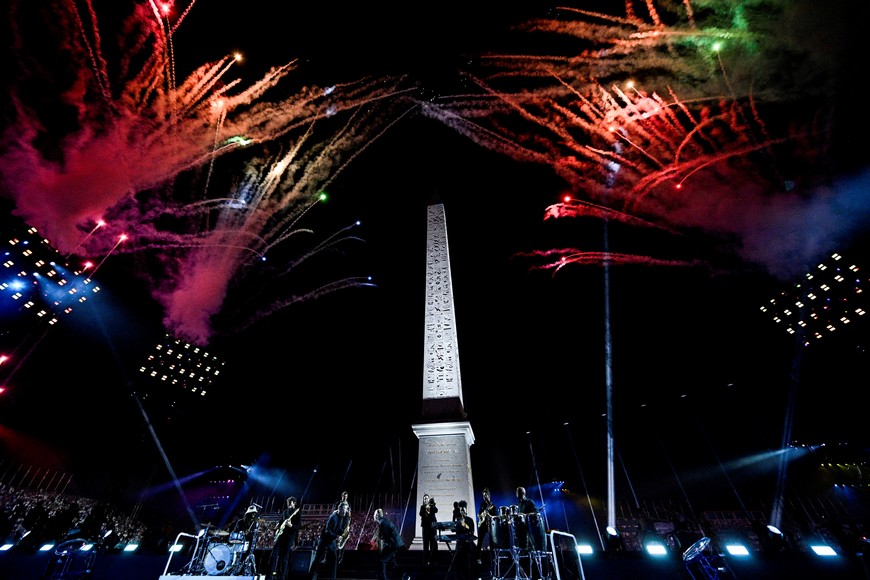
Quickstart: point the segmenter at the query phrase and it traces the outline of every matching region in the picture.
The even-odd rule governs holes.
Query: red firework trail
[[[552,270],[554,275],[565,266],[572,265],[637,265],[663,267],[691,267],[704,266],[702,262],[694,261],[672,260],[652,258],[648,256],[611,252],[584,251],[573,248],[562,248],[543,251],[523,252],[516,254],[516,257],[547,260],[545,263],[532,265],[531,270]]]
[[[674,233],[678,233],[665,226],[661,226],[638,217],[618,210],[586,201],[568,198],[562,203],[554,204],[545,209],[544,219],[574,218],[581,217],[591,217],[624,223],[629,225],[648,228],[657,228]]]
[[[559,7],[552,18],[535,19],[516,28],[526,35],[527,52],[484,54],[464,76],[472,90],[421,104],[423,113],[446,124],[484,147],[526,162],[549,165],[568,184],[571,194],[592,204],[583,208],[549,207],[544,217],[600,216],[628,223],[627,214],[636,217],[636,225],[656,224],[677,231],[690,228],[743,237],[751,234],[746,229],[767,221],[772,232],[783,207],[792,213],[797,194],[791,184],[803,185],[803,196],[831,176],[825,146],[831,139],[831,127],[818,121],[830,115],[829,102],[818,98],[816,107],[794,107],[801,96],[818,94],[818,86],[796,87],[782,84],[774,67],[781,53],[789,51],[791,31],[777,30],[773,23],[782,6],[770,1],[770,12],[750,15],[760,21],[747,23],[725,9],[706,9],[701,20],[688,0],[664,10],[647,0],[645,17],[641,18],[627,1],[622,16]],[[811,220],[809,205],[804,218]],[[821,63],[817,75],[826,73]]]

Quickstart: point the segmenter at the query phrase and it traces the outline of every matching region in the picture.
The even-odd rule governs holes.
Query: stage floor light
[[[825,545],[820,545],[811,545],[810,548],[815,554],[819,556],[826,557],[836,556],[837,554],[835,550],[829,546]]]

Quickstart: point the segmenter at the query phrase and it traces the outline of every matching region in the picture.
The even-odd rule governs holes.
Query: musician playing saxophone
[[[330,580],[335,580],[337,575],[337,570],[339,562],[338,551],[338,540],[343,532],[349,524],[350,517],[349,512],[349,506],[347,502],[341,501],[339,505],[338,509],[332,512],[328,518],[319,538],[317,550],[314,561],[315,566],[319,566],[322,561],[326,558],[328,554],[331,554],[332,563]],[[317,571],[315,567],[315,571],[310,580],[316,580],[317,576]]]
[[[350,508],[349,495],[347,491],[341,491],[340,498],[338,504],[336,504],[336,511],[342,502],[347,504],[347,522],[345,527],[342,531],[337,541],[337,554],[339,565],[343,559],[344,549],[349,538],[352,519],[352,513]]]

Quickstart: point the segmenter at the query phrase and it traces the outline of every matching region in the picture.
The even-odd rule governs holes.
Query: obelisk
[[[476,511],[469,449],[474,442],[474,435],[464,409],[462,394],[458,346],[444,204],[436,203],[427,207],[427,244],[424,349],[424,373],[421,422],[411,426],[419,441],[417,476],[416,530],[412,548],[422,548],[422,531],[419,513],[423,495],[428,494],[436,500],[438,521],[451,521],[454,502],[465,500],[468,504],[467,513],[476,519]]]

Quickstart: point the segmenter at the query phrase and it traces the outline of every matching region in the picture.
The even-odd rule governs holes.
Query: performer
[[[538,510],[533,501],[526,496],[526,491],[524,487],[518,487],[516,490],[516,496],[518,501],[517,506],[518,515],[515,520],[515,535],[517,543],[517,547],[522,550],[534,550],[533,541],[530,532],[530,515],[538,515]]]
[[[433,565],[438,547],[436,526],[438,509],[434,498],[430,497],[429,494],[424,494],[419,513],[421,520],[423,547],[423,559],[424,565],[428,566]]]
[[[531,554],[542,548],[536,546],[536,540],[534,536],[538,529],[536,524],[540,524],[539,511],[533,501],[526,496],[526,491],[524,487],[517,487],[516,492],[518,513],[515,519],[515,529],[516,547],[525,552]],[[541,580],[543,573],[539,555],[533,565],[532,558],[529,558],[529,577],[533,580]],[[543,535],[543,525],[540,529]]]
[[[448,578],[453,578],[457,580],[470,580],[472,577],[472,559],[475,549],[475,526],[474,519],[467,514],[467,502],[463,500],[458,503],[459,514],[455,521],[456,525],[456,549],[454,553],[454,558]]]
[[[380,568],[378,572],[378,580],[388,580],[391,572],[400,570],[397,554],[405,545],[397,527],[386,515],[382,508],[377,508],[374,513],[374,520],[377,526],[375,531],[375,535],[379,549]],[[409,577],[406,573],[401,576],[404,579]]]
[[[477,524],[478,534],[478,538],[475,550],[475,559],[477,564],[482,565],[481,556],[485,540],[489,540],[489,549],[492,550],[494,539],[492,534],[493,518],[498,516],[498,512],[497,508],[491,500],[490,490],[485,487],[482,491],[483,500],[480,507]]]
[[[296,546],[301,523],[301,506],[297,506],[297,499],[292,496],[286,499],[286,505],[281,514],[281,519],[276,532],[273,549],[270,556],[270,571],[272,576],[282,580],[288,576],[290,556]]]
[[[349,513],[349,507],[347,503],[343,501],[338,504],[338,509],[332,512],[328,518],[319,539],[316,554],[314,560],[318,565],[325,560],[330,552],[332,556],[332,563],[331,580],[336,579],[339,560],[338,559],[338,547],[337,543],[342,531],[347,527],[350,518]],[[316,580],[317,576],[316,564],[310,580]]]
[[[349,496],[349,495],[348,491],[343,491],[340,493],[340,497],[338,501],[335,506],[335,509],[338,509],[340,502],[344,502],[348,504],[348,513],[350,513]]]
[[[258,513],[258,509],[255,504],[251,504],[246,510],[243,516],[239,517],[235,522],[232,529],[232,533],[253,545],[259,525]]]
[[[233,564],[235,571],[243,575],[252,575],[256,574],[256,568],[254,554],[254,546],[256,541],[259,528],[260,520],[258,516],[258,509],[256,504],[251,504],[247,509],[243,517],[237,519],[233,527],[233,531],[230,537],[237,537],[244,538],[244,550],[238,563]]]
[[[344,502],[347,506],[347,523],[345,527],[342,531],[337,541],[337,557],[339,564],[343,558],[344,549],[350,534],[352,515],[349,502],[349,495],[347,491],[341,492],[339,501],[336,505],[336,510],[338,510],[339,505]]]

